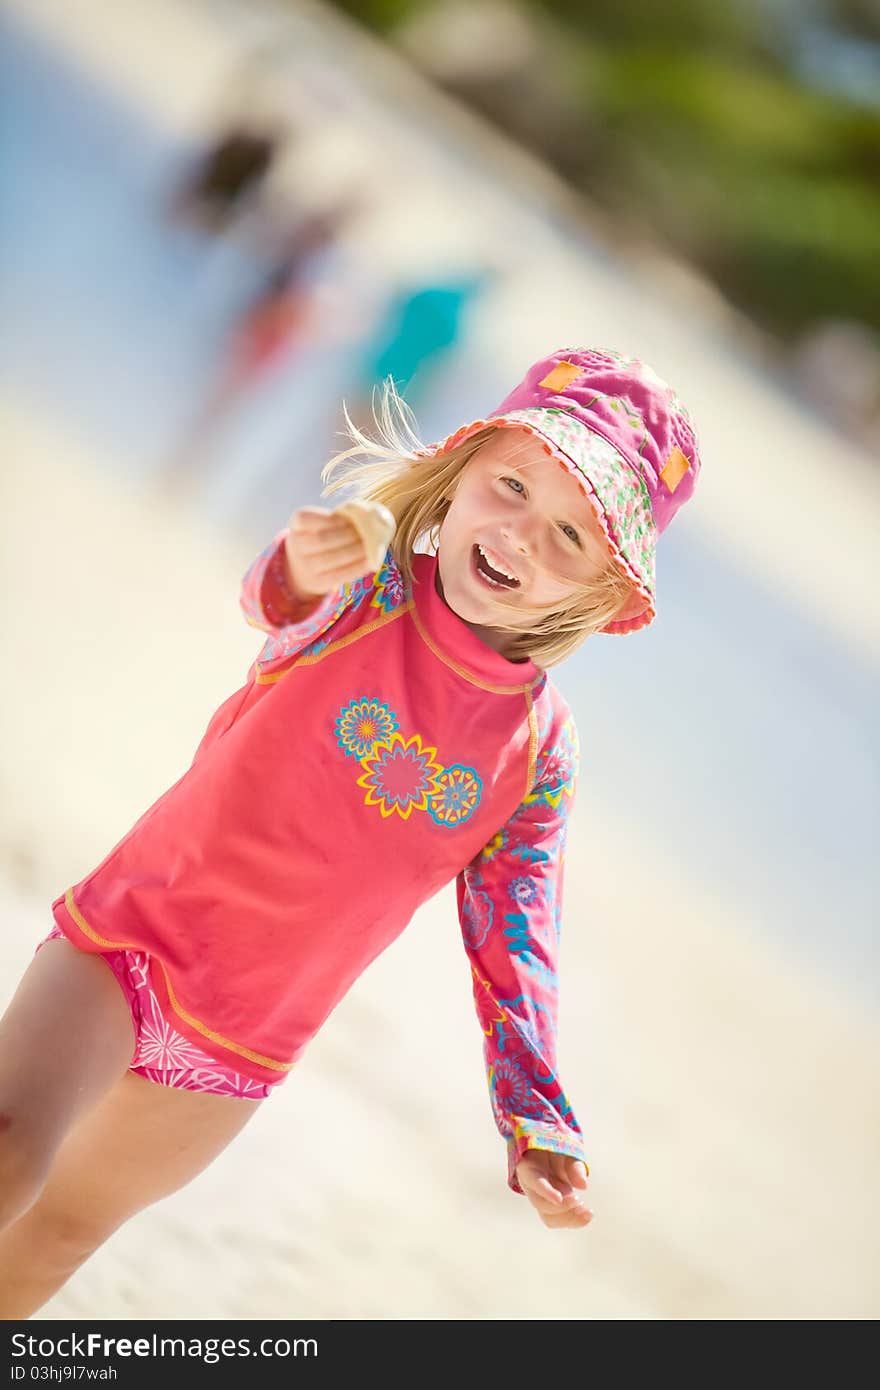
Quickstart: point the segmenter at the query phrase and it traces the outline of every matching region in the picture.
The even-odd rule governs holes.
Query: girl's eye
[[[521,494],[524,493],[524,488],[519,479],[508,477],[504,477],[502,481],[510,485],[513,490]]]
[[[564,523],[561,528],[564,534],[576,544],[580,545],[580,536],[574,527]]]

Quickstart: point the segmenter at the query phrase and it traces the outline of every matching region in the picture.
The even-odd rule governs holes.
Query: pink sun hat
[[[450,449],[489,425],[526,428],[581,484],[606,537],[612,558],[630,582],[633,594],[616,618],[600,630],[621,635],[648,626],[656,615],[655,561],[657,537],[693,492],[701,464],[693,422],[676,394],[647,364],[610,350],[560,349],[531,366],[523,380],[489,416],[459,428],[443,442],[424,451],[430,455]]]

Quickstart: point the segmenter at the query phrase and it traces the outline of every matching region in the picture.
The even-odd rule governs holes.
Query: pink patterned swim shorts
[[[148,953],[131,950],[120,950],[100,953],[115,975],[124,993],[130,1009],[136,1037],[136,1045],[129,1069],[155,1083],[175,1088],[250,1099],[266,1099],[275,1086],[255,1081],[233,1070],[204,1052],[175,1030],[163,1015],[151,983],[151,959]],[[47,941],[65,936],[56,923],[37,947],[37,952]]]

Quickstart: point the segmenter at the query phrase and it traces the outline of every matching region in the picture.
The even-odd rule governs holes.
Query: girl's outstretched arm
[[[591,1218],[574,1189],[584,1187],[588,1172],[580,1127],[559,1079],[556,1058],[558,985],[557,972],[565,838],[577,777],[577,738],[571,719],[561,722],[540,753],[533,787],[509,821],[457,878],[458,904],[464,944],[472,968],[475,1005],[484,1033],[484,1055],[493,1114],[508,1151],[508,1183],[514,1191],[527,1195],[547,1225],[583,1225]]]
[[[293,514],[289,527],[279,532],[257,557],[243,577],[240,604],[247,622],[267,633],[267,641],[258,659],[261,664],[292,655],[322,636],[369,587],[369,567],[362,540],[344,518],[321,508],[302,508]]]

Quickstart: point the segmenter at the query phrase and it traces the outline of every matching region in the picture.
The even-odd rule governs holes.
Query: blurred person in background
[[[225,233],[254,202],[261,190],[288,133],[280,127],[255,126],[243,118],[219,134],[216,141],[173,192],[170,209],[175,218],[211,234]]]
[[[267,272],[238,315],[222,348],[216,379],[176,451],[157,476],[158,485],[169,494],[186,490],[206,470],[211,447],[230,415],[263,383],[320,331],[325,317],[334,312],[334,255],[343,232],[360,205],[360,195],[352,194],[335,204],[304,213],[294,228],[278,238]]]
[[[291,142],[301,133],[293,117],[291,102],[279,88],[274,51],[258,50],[250,54],[242,67],[231,76],[223,90],[222,109],[210,122],[215,134],[179,175],[174,184],[169,201],[169,213],[173,220],[212,237],[240,230],[254,212],[267,214],[269,181]],[[258,225],[251,231],[258,235]]]
[[[289,382],[291,406],[282,449],[260,458],[252,448],[231,483],[224,486],[237,498],[236,515],[245,513],[261,520],[263,533],[281,504],[287,505],[347,430],[348,421],[365,425],[372,419],[374,393],[391,381],[408,404],[423,408],[430,401],[438,376],[459,348],[467,331],[470,307],[504,270],[501,257],[486,258],[481,268],[439,275],[433,280],[418,280],[391,290],[377,284],[374,268],[362,256],[350,255],[334,268],[333,284],[316,298],[307,336],[300,337],[296,377]]]
[[[0,1024],[0,1317],[28,1318],[127,1218],[186,1185],[213,1162],[287,1076],[354,981],[402,932],[418,907],[454,880],[493,1118],[505,1148],[506,1182],[550,1229],[585,1229],[592,1217],[582,1132],[556,1065],[564,849],[578,778],[578,741],[571,710],[547,671],[593,635],[634,633],[654,621],[657,539],[694,490],[701,466],[694,428],[677,395],[645,364],[615,352],[568,348],[537,361],[497,408],[428,447],[413,434],[411,412],[388,385],[376,441],[353,428],[353,445],[326,465],[327,493],[355,482],[359,496],[337,508],[301,507],[255,560],[242,581],[242,611],[266,639],[245,683],[214,712],[189,768],[87,876],[54,900],[52,924]],[[632,815],[644,815],[642,787]]]
[[[455,352],[466,329],[468,314],[475,300],[492,284],[498,273],[497,266],[487,265],[481,268],[446,274],[440,271],[432,277],[399,285],[391,290],[376,320],[356,349],[359,360],[346,400],[349,417],[355,423],[369,421],[374,390],[390,379],[412,409],[420,409],[430,391],[436,372]]]

